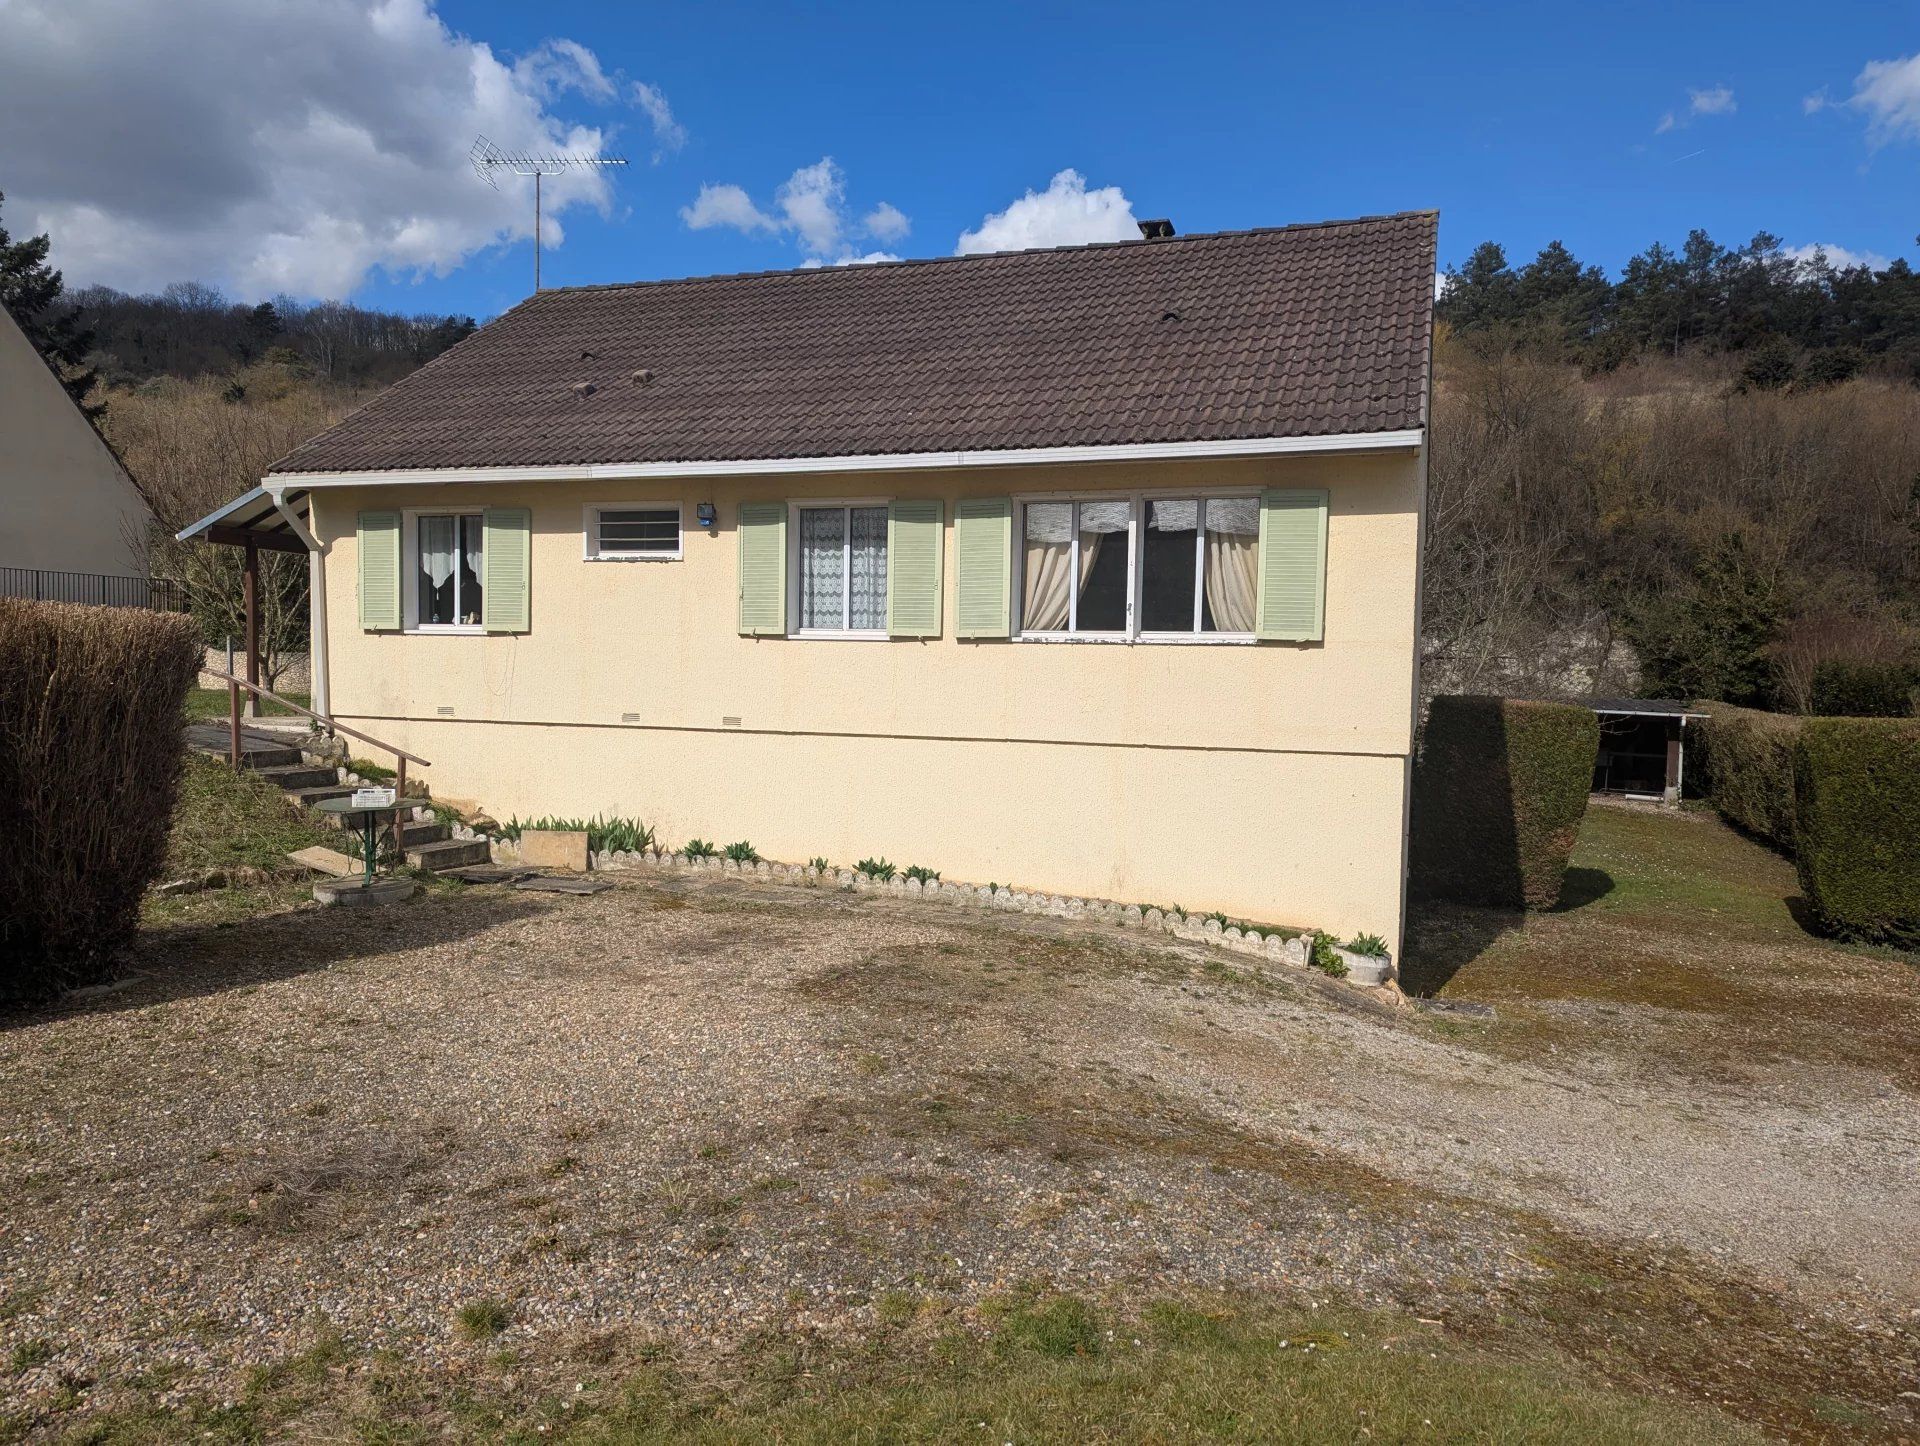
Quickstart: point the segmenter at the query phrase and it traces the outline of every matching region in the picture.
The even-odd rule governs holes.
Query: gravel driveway
[[[1691,1026],[1654,1006],[1595,1026],[1587,1047],[1514,1050],[1493,1025],[1392,1007],[1316,977],[1113,928],[721,877],[637,875],[595,898],[549,898],[474,888],[375,914],[295,910],[236,926],[154,929],[142,937],[139,980],[115,994],[0,1028],[0,1350],[36,1356],[2,1383],[10,1406],[34,1409],[77,1378],[103,1385],[161,1371],[198,1383],[296,1350],[322,1323],[430,1364],[458,1361],[455,1312],[482,1297],[508,1304],[514,1340],[620,1325],[717,1345],[769,1320],[856,1328],[891,1291],[970,1297],[1038,1278],[1092,1291],[1204,1287],[1318,1293],[1472,1322],[1553,1309],[1569,1279],[1683,1283],[1696,1308],[1763,1322],[1785,1390],[1797,1369],[1894,1402],[1913,1344],[1920,1125],[1914,1094],[1884,1068],[1753,1059],[1728,1076],[1654,1043]],[[1727,1370],[1758,1349],[1729,1340]]]

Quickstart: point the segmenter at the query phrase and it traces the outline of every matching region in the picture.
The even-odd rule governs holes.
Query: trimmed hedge
[[[1816,667],[1812,677],[1812,713],[1825,717],[1852,717],[1903,718],[1914,716],[1916,687],[1920,685],[1920,671],[1904,663],[1831,660]]]
[[[1797,814],[1797,862],[1802,890],[1824,927],[1845,938],[1910,947],[1920,946],[1920,723],[1904,720],[1856,719],[1813,719],[1802,728],[1793,760]]]
[[[1432,701],[1414,774],[1410,885],[1420,894],[1462,902],[1509,907],[1546,908],[1556,903],[1591,787],[1599,739],[1598,717],[1586,707],[1475,696],[1442,696]]]
[[[1807,720],[1716,703],[1705,705],[1707,719],[1695,732],[1696,751],[1692,759],[1707,781],[1704,790],[1720,814],[1734,825],[1790,854],[1795,850],[1795,799],[1794,748]]]
[[[0,599],[0,836],[8,850],[0,876],[0,1004],[38,1001],[110,977],[117,953],[137,927],[140,898],[163,862],[182,759],[185,696],[202,663],[203,648],[191,618],[153,612]]]

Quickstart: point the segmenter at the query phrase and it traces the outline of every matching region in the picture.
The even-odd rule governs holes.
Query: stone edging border
[[[722,857],[690,858],[682,853],[652,852],[599,852],[588,856],[591,870],[620,871],[646,866],[732,874],[802,887],[833,887],[911,897],[1003,911],[1089,919],[1128,928],[1139,928],[1261,959],[1307,969],[1308,945],[1304,936],[1255,935],[1210,918],[1203,920],[1112,901],[946,881],[919,882],[899,875],[885,883],[848,868],[822,870],[764,860],[745,865]],[[1338,950],[1350,971],[1343,982],[1362,988],[1393,984],[1398,974],[1390,960],[1360,955]],[[500,839],[492,842],[497,862],[516,862],[517,851]]]

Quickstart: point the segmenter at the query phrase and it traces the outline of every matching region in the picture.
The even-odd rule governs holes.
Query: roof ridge
[[[847,271],[866,271],[975,262],[1015,257],[1134,248],[1149,245],[1156,249],[1184,246],[1193,243],[1438,217],[1437,207],[1343,218],[1177,235],[1148,242],[1143,238],[923,257],[906,257],[883,261],[839,263],[611,282],[587,283],[558,287],[546,287],[508,308],[509,313],[545,296],[781,277],[803,277]]]

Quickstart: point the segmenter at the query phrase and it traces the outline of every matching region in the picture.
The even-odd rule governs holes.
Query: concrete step
[[[304,765],[304,756],[298,747],[271,747],[251,745],[242,750],[242,766],[257,771],[276,770]],[[331,768],[328,776],[333,776]]]
[[[410,866],[436,872],[474,864],[483,864],[490,861],[490,847],[485,840],[449,840],[407,848],[406,853],[407,862]]]
[[[335,768],[321,765],[299,764],[292,766],[253,769],[258,777],[288,791],[337,785],[338,777]]]
[[[403,845],[408,848],[447,841],[451,836],[451,830],[447,825],[437,822],[409,822],[403,827],[402,838]]]
[[[312,786],[287,791],[290,798],[302,806],[310,806],[325,800],[350,796],[354,791],[354,786],[335,783],[327,786]]]

